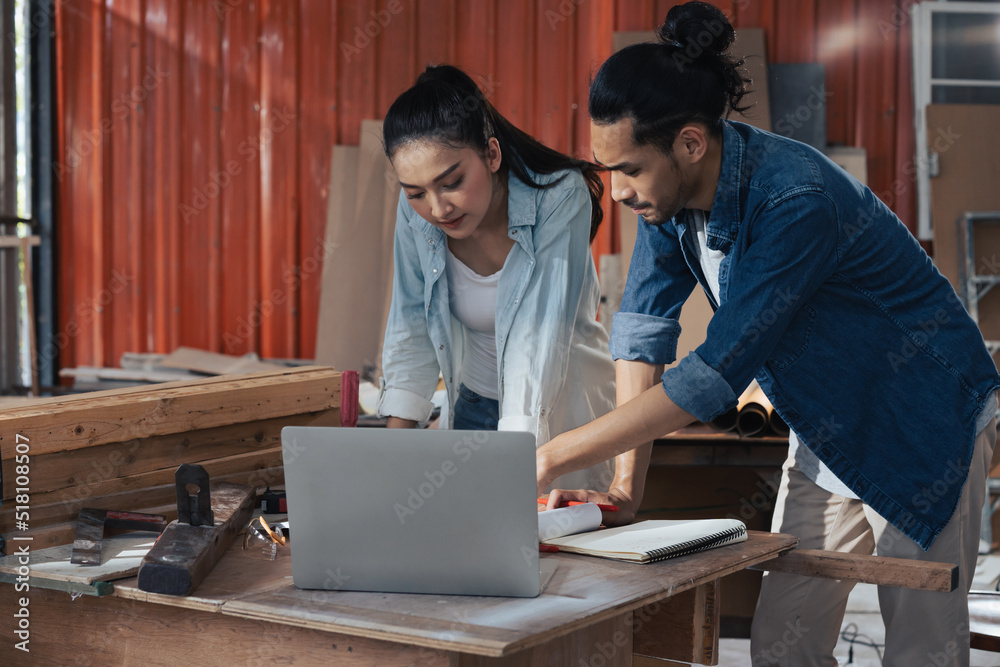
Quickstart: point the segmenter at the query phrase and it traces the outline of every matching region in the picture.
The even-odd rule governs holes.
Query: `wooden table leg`
[[[637,610],[634,615],[633,635],[634,639],[633,650],[637,657],[636,664],[640,663],[638,656],[717,666],[719,659],[719,629],[720,617],[719,594],[719,580],[715,580]]]

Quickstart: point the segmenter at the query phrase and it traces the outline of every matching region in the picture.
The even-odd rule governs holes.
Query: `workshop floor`
[[[884,627],[879,613],[876,586],[859,583],[851,594],[842,628],[841,639],[835,652],[841,666],[851,665],[858,667],[882,667],[875,649],[867,644],[876,643],[880,652],[884,641]],[[749,639],[721,639],[720,644],[720,667],[751,667]],[[976,590],[995,590],[1000,576],[1000,553],[980,557],[973,586]],[[972,651],[971,667],[1000,667],[1000,653]],[[853,649],[853,661],[849,663],[848,658],[851,643],[844,636],[856,636]]]

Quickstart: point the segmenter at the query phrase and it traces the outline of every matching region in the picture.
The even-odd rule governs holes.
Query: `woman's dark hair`
[[[657,33],[660,43],[646,43],[629,46],[614,54],[604,63],[591,83],[589,98],[589,114],[596,124],[613,124],[627,117],[633,120],[633,139],[637,145],[652,144],[667,156],[671,156],[673,143],[680,128],[692,122],[703,122],[714,136],[721,135],[722,119],[732,110],[743,112],[750,106],[740,106],[750,80],[741,71],[744,60],[736,60],[724,53],[735,40],[735,31],[726,17],[719,9],[703,2],[690,2],[671,8]]]
[[[512,172],[523,182],[535,188],[544,189],[554,186],[560,179],[545,185],[534,182],[527,170],[540,174],[550,174],[560,170],[578,169],[587,182],[592,204],[590,238],[592,242],[603,216],[602,199],[604,187],[597,166],[585,160],[575,159],[547,147],[515,126],[497,111],[470,77],[458,68],[448,65],[428,66],[413,86],[398,97],[388,111],[383,124],[383,141],[386,155],[391,159],[400,146],[409,141],[430,139],[452,148],[470,148],[485,154],[489,139],[495,137],[500,145],[502,158],[500,173]]]

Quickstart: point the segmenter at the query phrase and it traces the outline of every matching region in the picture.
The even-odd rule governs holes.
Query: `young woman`
[[[377,413],[388,418],[388,427],[407,428],[429,418],[440,373],[448,396],[440,421],[440,428],[529,431],[540,445],[561,432],[589,422],[614,408],[614,369],[604,328],[596,320],[600,291],[589,245],[602,218],[600,199],[604,188],[593,165],[547,148],[500,116],[468,75],[452,66],[431,66],[391,105],[383,125],[384,147],[402,186],[395,233],[392,301],[383,350],[383,370]],[[574,485],[592,483],[606,489],[611,481],[609,462],[559,482]]]

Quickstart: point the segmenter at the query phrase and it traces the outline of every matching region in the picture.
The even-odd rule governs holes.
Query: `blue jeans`
[[[457,430],[497,431],[499,416],[499,401],[479,395],[468,388],[463,384],[459,385],[459,396],[454,409],[454,415],[453,428]]]

